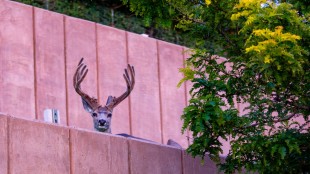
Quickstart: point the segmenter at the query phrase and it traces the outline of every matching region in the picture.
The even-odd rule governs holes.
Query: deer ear
[[[106,105],[110,104],[113,100],[115,98],[111,96],[109,96],[107,100]]]
[[[82,98],[82,101],[84,109],[88,112],[91,113],[93,112],[93,110],[89,104]]]

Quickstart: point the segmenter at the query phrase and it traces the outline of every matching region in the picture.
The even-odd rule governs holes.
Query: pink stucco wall
[[[123,93],[126,88],[125,82],[122,76],[124,69],[128,63],[134,65],[136,72],[136,84],[132,94],[115,109],[112,122],[112,133],[126,133],[165,144],[170,138],[178,142],[184,147],[188,147],[187,133],[182,136],[181,131],[182,124],[180,117],[183,109],[186,105],[186,87],[176,88],[177,82],[182,78],[177,69],[183,67],[184,56],[183,51],[187,48],[172,44],[83,20],[52,12],[26,5],[6,0],[0,0],[0,7],[0,112],[7,113],[14,116],[30,120],[43,120],[43,110],[49,108],[59,109],[60,113],[60,119],[61,125],[93,130],[92,119],[83,109],[80,97],[76,93],[72,84],[72,78],[79,60],[83,56],[89,69],[88,74],[82,85],[82,89],[90,95],[99,98],[100,103],[105,104],[106,100],[109,95],[117,96]]]
[[[162,144],[146,142],[139,140],[130,139],[110,134],[101,133],[82,129],[54,124],[48,124],[41,121],[33,121],[26,119],[8,116],[0,113],[0,174],[43,174],[116,174],[210,174],[217,173],[218,171],[214,163],[207,158],[206,163],[202,166],[199,159],[194,159],[188,155],[184,150]]]
[[[83,56],[89,70],[88,74],[82,85],[82,89],[90,95],[98,98],[103,105],[109,95],[117,96],[122,94],[126,88],[125,82],[122,76],[124,69],[128,63],[134,65],[136,72],[136,83],[132,94],[118,106],[114,111],[112,122],[112,134],[125,133],[154,141],[165,145],[168,139],[172,139],[187,148],[191,140],[188,132],[181,134],[182,121],[180,117],[189,97],[188,91],[191,84],[187,84],[177,89],[176,85],[182,77],[178,70],[183,67],[184,60],[189,56],[183,52],[187,49],[181,46],[165,42],[106,26],[6,0],[0,0],[0,114],[0,128],[0,174],[11,173],[64,173],[158,173],[178,173],[182,174],[201,173],[216,173],[216,167],[210,160],[206,166],[201,166],[199,159],[192,159],[182,150],[173,148],[158,144],[142,142],[111,135],[94,132],[91,117],[84,111],[80,97],[76,93],[72,84],[72,79],[79,60]],[[48,108],[58,109],[60,113],[60,125],[43,124],[43,111]]]
[[[5,112],[24,118],[35,119],[35,83],[34,53],[34,43],[33,20],[33,9],[32,7],[6,1],[0,1],[0,81],[0,111]]]

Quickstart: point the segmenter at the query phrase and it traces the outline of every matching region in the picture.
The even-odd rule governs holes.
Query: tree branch
[[[237,130],[237,132],[242,134],[242,131],[241,130],[249,128],[254,127],[260,124],[261,123],[255,123],[253,124],[252,124],[248,126],[240,127],[235,129],[236,132]],[[281,119],[277,119],[272,121],[274,123],[283,122],[281,121],[286,121],[292,118],[297,114],[295,113],[294,113],[290,115],[285,118]],[[263,121],[263,124],[267,123],[269,121]]]
[[[300,132],[306,129],[303,128],[310,125],[308,125],[310,122],[310,120],[307,121],[303,124],[300,126],[299,130]],[[309,127],[308,128],[309,130]]]

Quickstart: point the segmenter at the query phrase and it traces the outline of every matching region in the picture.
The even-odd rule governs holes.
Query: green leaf
[[[225,122],[225,121],[221,115],[220,117],[218,117],[217,121],[216,119],[217,122],[220,126],[224,124]]]
[[[203,116],[203,117],[205,121],[209,121],[211,117],[210,116],[208,113],[205,113]]]
[[[216,102],[215,101],[211,101],[208,103],[212,106],[216,106]]]
[[[278,147],[278,145],[274,145],[271,149],[271,156],[273,157],[275,152],[277,151]]]
[[[278,149],[279,154],[280,152],[281,158],[282,159],[284,159],[286,155],[286,148],[282,146]]]

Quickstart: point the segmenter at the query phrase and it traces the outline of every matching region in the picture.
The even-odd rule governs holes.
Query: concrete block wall
[[[97,97],[101,103],[105,104],[108,95],[119,96],[126,90],[126,85],[122,75],[128,63],[135,65],[136,75],[136,85],[131,95],[115,108],[112,121],[112,134],[125,133],[165,144],[170,138],[178,142],[184,147],[188,146],[187,134],[181,135],[182,124],[180,117],[183,109],[186,105],[187,98],[186,87],[176,88],[177,82],[182,78],[177,69],[183,67],[185,56],[182,52],[187,48],[150,38],[87,21],[52,12],[7,0],[0,0],[0,111],[21,118],[32,120],[43,120],[43,110],[49,108],[59,109],[60,113],[60,124],[64,126],[72,126],[93,131],[92,119],[89,114],[83,109],[81,100],[73,88],[73,76],[80,58],[84,58],[89,70],[88,74],[82,85],[82,89],[91,96]]]
[[[64,126],[57,124],[50,124],[39,121],[32,121],[27,119],[8,116],[0,113],[0,173],[3,174],[43,174],[53,174],[57,173],[66,174],[98,174],[171,174],[196,174],[217,173],[218,171],[215,165],[208,159],[206,165],[201,165],[200,160],[191,158],[184,150],[169,146],[121,137],[114,135],[90,131],[73,127]]]

